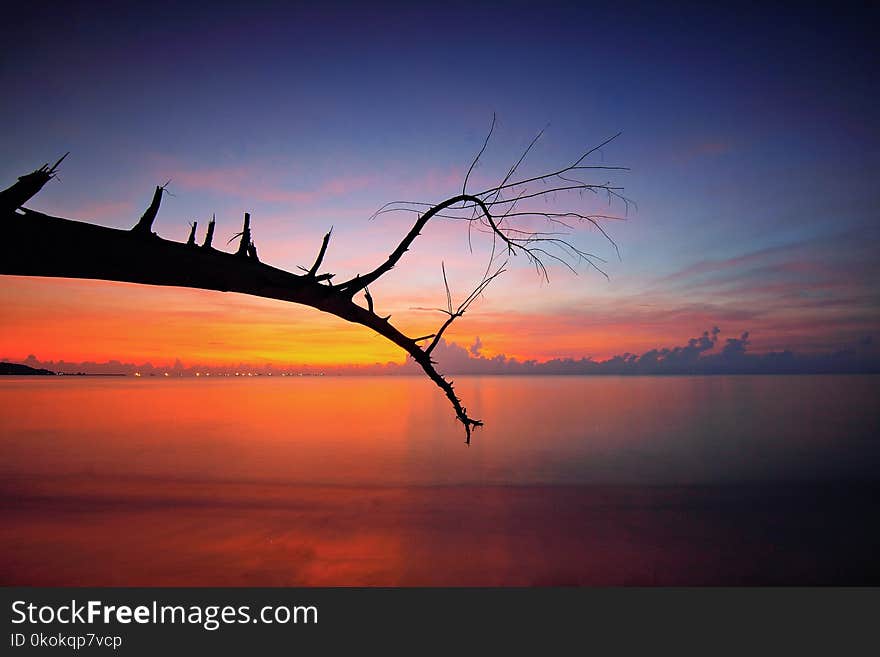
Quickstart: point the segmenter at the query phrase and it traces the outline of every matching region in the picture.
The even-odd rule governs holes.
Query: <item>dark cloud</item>
[[[689,340],[686,345],[669,348],[655,348],[641,354],[624,353],[603,361],[597,361],[589,358],[573,359],[555,359],[543,362],[527,360],[521,361],[500,354],[490,358],[480,355],[473,355],[473,350],[449,343],[439,344],[434,356],[444,371],[457,374],[542,374],[609,375],[754,374],[859,373],[880,373],[880,353],[871,336],[864,337],[854,344],[833,352],[817,353],[798,353],[787,350],[757,354],[749,353],[750,334],[747,330],[738,337],[725,339],[719,351],[719,327],[715,327]],[[400,370],[418,371],[415,363],[409,363]]]
[[[732,357],[740,355],[744,355],[749,342],[749,332],[745,331],[739,338],[728,338],[723,349],[722,354],[728,357]]]

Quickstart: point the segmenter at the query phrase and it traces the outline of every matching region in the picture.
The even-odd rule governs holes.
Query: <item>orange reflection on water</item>
[[[0,381],[0,585],[421,585],[865,583],[876,580],[878,539],[868,518],[876,490],[834,488],[841,482],[875,482],[879,455],[873,438],[880,423],[877,377],[674,377],[670,378],[462,377],[456,381],[459,393],[487,424],[468,448],[445,398],[423,378],[342,377],[232,380],[20,377]]]
[[[876,405],[880,377],[456,377],[456,391],[486,427],[477,431],[469,448],[445,397],[426,377],[275,377],[250,378],[12,377],[0,381],[0,475],[152,476],[178,480],[326,485],[541,484],[685,484],[871,477],[879,458],[869,438],[880,425],[880,412]]]

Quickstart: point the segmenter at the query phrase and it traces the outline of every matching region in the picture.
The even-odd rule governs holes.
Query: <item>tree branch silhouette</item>
[[[389,256],[371,271],[333,285],[333,273],[320,273],[333,229],[325,235],[313,265],[298,275],[260,262],[252,238],[249,212],[245,216],[236,253],[221,252],[212,246],[215,218],[211,218],[203,245],[196,244],[196,223],[192,224],[187,243],[165,240],[151,231],[168,184],[156,187],[149,207],[131,230],[120,230],[43,214],[23,207],[54,175],[64,156],[50,168],[47,163],[0,193],[0,274],[94,279],[235,292],[306,305],[372,330],[404,350],[448,398],[470,444],[472,429],[484,423],[471,417],[456,394],[452,382],[438,372],[431,355],[451,325],[467,311],[493,281],[505,272],[511,257],[523,254],[541,276],[548,280],[548,262],[559,262],[573,271],[581,261],[605,274],[599,264],[606,261],[575,246],[568,238],[576,222],[591,224],[617,249],[600,222],[621,217],[568,210],[558,212],[516,208],[524,201],[537,198],[547,199],[566,192],[606,194],[609,202],[618,198],[628,208],[631,202],[622,195],[622,188],[609,183],[593,184],[569,176],[581,170],[620,170],[624,168],[582,165],[585,159],[615,137],[586,152],[567,167],[541,175],[511,180],[544,131],[540,132],[499,184],[474,194],[466,191],[470,176],[488,146],[495,124],[494,115],[491,129],[466,174],[461,193],[438,202],[394,201],[383,206],[370,218],[389,212],[415,212],[417,220]],[[454,308],[444,262],[441,267],[446,294],[445,320],[433,334],[411,338],[390,323],[390,316],[379,316],[368,286],[390,272],[400,261],[429,221],[436,217],[468,222],[469,229],[492,236],[492,251],[482,278],[460,304]],[[529,224],[537,220],[549,223],[554,231],[536,230]],[[363,290],[366,308],[353,300]],[[538,183],[548,184],[544,189],[531,190],[526,186]],[[497,264],[503,252],[505,262]]]

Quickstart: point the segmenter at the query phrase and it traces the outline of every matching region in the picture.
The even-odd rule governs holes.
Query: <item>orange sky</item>
[[[387,256],[412,224],[412,213],[370,216],[385,203],[399,199],[435,203],[458,193],[496,115],[493,136],[467,178],[467,190],[492,189],[514,165],[534,194],[552,173],[619,132],[621,137],[591,152],[582,164],[626,169],[577,171],[590,184],[619,186],[637,206],[574,191],[521,200],[516,209],[614,215],[605,227],[620,247],[620,254],[590,225],[574,225],[574,245],[603,259],[610,281],[580,262],[577,275],[553,266],[549,286],[519,256],[447,335],[461,346],[480,338],[484,354],[530,359],[605,357],[683,344],[717,325],[726,337],[750,332],[750,350],[836,351],[880,334],[877,202],[878,140],[875,115],[874,38],[856,14],[761,12],[757,20],[737,9],[678,13],[658,4],[617,22],[618,9],[521,7],[504,13],[504,29],[486,30],[498,12],[471,7],[467,24],[442,7],[431,13],[431,25],[467,47],[451,47],[448,39],[405,38],[425,29],[417,14],[394,11],[392,19],[372,4],[350,12],[304,10],[292,3],[261,12],[207,12],[110,12],[96,21],[92,11],[70,2],[46,15],[21,4],[17,30],[48,46],[11,50],[0,70],[5,88],[16,90],[0,108],[0,188],[69,150],[59,174],[26,206],[53,215],[129,230],[147,206],[156,185],[171,181],[153,229],[164,238],[185,241],[195,219],[202,239],[208,218],[217,215],[216,247],[241,230],[243,212],[249,212],[261,261],[291,272],[313,262],[323,234],[334,228],[324,267],[343,279],[370,270]],[[235,295],[127,285],[0,276],[0,358],[106,361],[201,364],[319,364],[403,361],[402,352],[377,335],[307,308]],[[445,263],[454,299],[466,297],[484,271],[492,240],[483,233],[471,245],[463,222],[434,218],[397,267],[371,287],[378,311],[411,336],[431,333],[443,317],[413,309],[446,305],[440,266]],[[584,25],[608,24],[584,39]]]
[[[96,281],[0,276],[0,306],[4,307],[0,346],[0,357],[22,362],[30,353],[45,361],[53,360],[105,362],[112,359],[139,364],[169,365],[179,358],[185,365],[331,365],[403,362],[404,356],[399,348],[367,329],[306,307],[236,294]],[[660,298],[651,303],[636,294],[609,299],[601,295],[565,308],[524,308],[510,299],[503,288],[494,299],[489,292],[448,333],[449,339],[468,347],[479,335],[483,355],[503,354],[523,360],[590,356],[601,360],[625,352],[641,353],[656,347],[677,345],[720,322],[727,334],[751,329],[757,351],[785,347],[781,340],[796,341],[802,351],[824,350],[823,333],[849,331],[854,335],[867,328],[859,317],[835,308],[808,312],[814,323],[804,322],[805,311],[790,308],[771,313],[746,312],[734,304],[704,307],[699,304],[676,305],[674,300]],[[391,297],[381,307],[393,313],[393,321],[412,335],[431,332],[443,318],[438,314],[412,309],[423,300],[407,302],[404,296]],[[531,280],[533,297],[541,299],[541,283]]]
[[[396,346],[365,328],[310,308],[236,294],[83,280],[6,277],[0,280],[0,302],[5,310],[0,342],[0,356],[21,360],[31,353],[44,360],[90,361],[101,362],[113,359],[135,362],[170,363],[179,358],[184,362],[210,365],[255,363],[335,365],[403,361],[403,352]],[[525,321],[514,316],[506,320],[495,313],[482,317],[476,307],[448,334],[451,339],[470,345],[479,333],[487,354],[501,353],[522,358],[539,357],[554,353],[581,353],[586,336],[579,331],[564,330],[549,317],[528,319],[529,329],[525,330]],[[430,332],[443,318],[438,314],[407,309],[403,304],[393,319],[412,333]],[[627,336],[594,333],[589,341],[594,351],[611,354],[627,341]],[[553,339],[550,351],[531,346],[536,340]]]

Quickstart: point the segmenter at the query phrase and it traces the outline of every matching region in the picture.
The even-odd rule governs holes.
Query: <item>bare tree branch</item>
[[[462,188],[462,195],[466,194],[467,182],[472,171],[477,164],[480,158],[484,152],[489,142],[494,130],[496,123],[496,114],[493,112],[492,122],[489,131],[481,148],[477,155],[472,162],[465,176]]]
[[[133,233],[143,235],[148,235],[152,234],[152,225],[158,213],[163,193],[166,193],[170,180],[163,185],[156,187],[152,200],[150,204],[135,226],[131,229]]]
[[[208,225],[206,236],[205,240],[202,246],[203,248],[208,249],[212,248],[213,235],[215,230],[216,218],[215,214],[212,214],[212,218]]]
[[[333,231],[333,226],[332,228],[325,234],[317,257],[312,267],[308,271],[308,275],[313,277],[317,275],[317,271],[322,263],[324,257]]]
[[[62,156],[49,168],[48,162],[38,169],[30,173],[19,177],[17,182],[10,187],[0,193],[0,208],[10,208],[14,210],[20,207],[38,193],[47,182],[56,176],[56,169],[70,153],[68,152]]]
[[[190,223],[191,231],[187,242],[187,246],[196,246],[196,238],[197,220]]]
[[[446,288],[448,303],[448,311],[441,311],[449,316],[433,336],[434,339],[424,351],[429,355],[440,341],[444,332],[450,327],[454,320],[462,316],[473,302],[486,288],[494,279],[504,273],[504,264],[493,274],[484,278],[464,301],[453,312],[451,297],[447,283]],[[444,281],[446,284],[445,267],[444,269]]]

